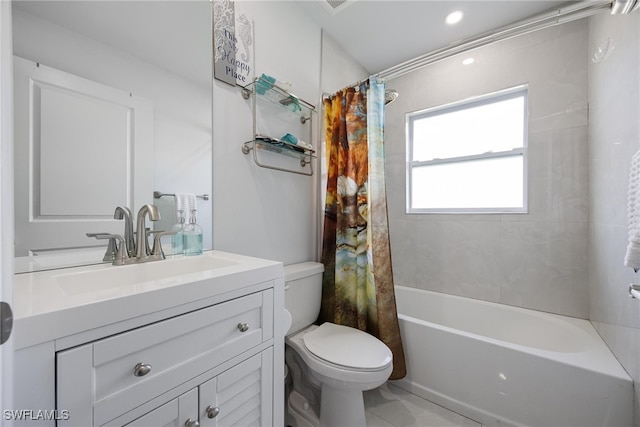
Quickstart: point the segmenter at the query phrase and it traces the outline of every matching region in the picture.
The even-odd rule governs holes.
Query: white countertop
[[[14,347],[18,349],[170,308],[192,303],[236,290],[249,283],[255,284],[278,279],[283,283],[283,268],[280,262],[249,257],[218,251],[209,251],[194,257],[170,257],[166,260],[125,266],[114,266],[106,264],[18,274],[14,276],[13,304],[15,328]]]

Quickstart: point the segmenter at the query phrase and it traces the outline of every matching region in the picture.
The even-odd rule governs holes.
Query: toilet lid
[[[379,369],[388,365],[392,360],[392,354],[390,350],[383,342],[369,334],[354,328],[333,324],[327,322],[310,332],[304,335],[303,339],[306,348],[315,355],[329,362],[342,366],[359,369]]]

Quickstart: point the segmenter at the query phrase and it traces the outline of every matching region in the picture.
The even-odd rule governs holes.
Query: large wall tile
[[[499,301],[499,283],[501,279],[501,270],[498,258],[500,235],[500,223],[495,221],[446,221],[418,221],[417,232],[418,241],[416,254],[417,272],[420,279],[419,288],[486,300]]]
[[[586,126],[572,128],[566,128],[530,134],[528,144],[528,215],[503,215],[503,221],[559,221],[584,222],[588,221],[588,130]]]
[[[598,15],[589,19],[589,99],[590,103],[589,148],[590,223],[589,236],[589,318],[612,351],[636,383],[635,391],[636,425],[640,425],[640,388],[637,384],[640,379],[640,301],[629,298],[627,290],[628,283],[640,283],[640,276],[623,264],[627,243],[627,189],[631,158],[640,147],[640,21],[640,13],[621,16]],[[607,46],[611,47],[608,53],[597,58],[593,56]]]
[[[386,111],[386,167],[390,197],[390,228],[406,234],[392,238],[392,253],[402,253],[402,258],[394,257],[394,274],[398,283],[417,277],[416,287],[586,318],[588,311],[588,290],[586,274],[588,204],[587,99],[587,22],[582,20],[504,41],[444,60],[388,82],[388,86],[399,90],[400,96]],[[529,85],[529,212],[525,214],[451,215],[405,214],[406,203],[406,113],[441,105],[500,90],[525,83]],[[466,67],[460,62],[470,55],[477,61]]]
[[[503,222],[501,230],[501,250],[499,255],[503,276],[501,283],[501,291],[500,302],[543,311],[562,312],[567,315],[585,318],[588,312],[587,263],[587,222]]]

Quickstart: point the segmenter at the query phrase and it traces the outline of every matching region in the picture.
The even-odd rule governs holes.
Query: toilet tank
[[[322,290],[322,274],[324,270],[323,264],[315,262],[305,262],[303,263],[288,265],[284,267],[285,291],[285,308],[290,312],[292,319],[292,323],[286,335],[299,331],[315,322],[318,316],[320,309]]]

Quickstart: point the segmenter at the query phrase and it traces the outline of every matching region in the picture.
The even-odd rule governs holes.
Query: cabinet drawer
[[[132,409],[272,337],[272,312],[269,308],[274,294],[270,290],[243,297],[143,327],[80,347],[58,353],[58,396],[85,394],[91,395],[94,425],[100,425]],[[59,408],[78,401],[65,402],[63,397],[58,403]],[[79,380],[67,377],[76,374],[80,370],[84,371]]]

